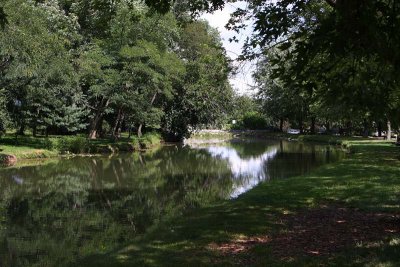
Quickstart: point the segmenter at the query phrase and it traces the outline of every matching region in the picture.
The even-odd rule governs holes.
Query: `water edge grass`
[[[36,159],[53,158],[61,155],[70,154],[78,155],[87,154],[109,154],[121,152],[130,152],[149,149],[161,144],[162,140],[160,134],[156,133],[146,133],[143,137],[139,138],[135,136],[129,137],[124,137],[117,140],[103,139],[90,140],[82,136],[52,136],[48,137],[40,136],[41,137],[7,135],[0,138],[0,154],[9,155],[13,155],[17,157],[17,159]]]

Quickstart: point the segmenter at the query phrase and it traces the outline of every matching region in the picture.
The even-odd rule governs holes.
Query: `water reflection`
[[[234,180],[232,191],[230,195],[233,199],[234,198],[245,192],[249,190],[261,182],[266,180],[268,172],[264,167],[266,162],[267,162],[275,157],[278,151],[278,148],[273,147],[261,155],[257,156],[251,156],[247,158],[241,158],[238,152],[234,148],[221,146],[212,146],[205,148],[210,154],[210,156],[220,159],[227,160]]]
[[[216,146],[191,147],[167,146],[145,154],[132,154],[86,158],[79,157],[51,162],[46,165],[0,169],[0,266],[74,266],[80,259],[99,253],[108,253],[128,242],[139,235],[154,231],[166,220],[182,217],[189,210],[237,196],[265,180],[283,178],[304,173],[327,162],[337,160],[342,154],[325,146],[305,146],[300,144],[285,142],[235,142]]]

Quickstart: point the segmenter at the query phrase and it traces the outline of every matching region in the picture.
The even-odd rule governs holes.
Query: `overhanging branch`
[[[325,0],[331,7],[335,8],[337,3],[336,4],[336,0]]]

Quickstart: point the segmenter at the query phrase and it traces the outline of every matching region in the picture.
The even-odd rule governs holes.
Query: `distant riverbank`
[[[307,142],[312,142],[333,145],[339,145],[345,147],[351,147],[351,142],[358,141],[367,141],[378,142],[383,140],[376,138],[365,138],[358,136],[354,136],[324,135],[303,135],[289,134],[285,132],[275,132],[264,130],[200,130],[202,131],[195,132],[190,139],[188,139],[184,142],[191,143],[205,143],[216,142],[222,140],[226,140],[246,138],[267,139],[280,139],[292,141]]]
[[[160,135],[156,133],[148,133],[141,138],[133,137],[124,137],[117,140],[105,139],[99,139],[91,140],[81,136],[60,136],[44,137],[22,136],[15,137],[14,135],[9,135],[3,136],[0,140],[0,165],[7,166],[13,165],[20,160],[33,159],[43,159],[52,158],[65,155],[83,155],[112,154],[122,152],[130,152],[146,150],[161,144],[162,140]]]
[[[99,139],[91,140],[81,136],[62,136],[42,137],[6,135],[0,139],[0,165],[6,166],[13,165],[19,160],[32,159],[43,159],[52,158],[64,155],[82,155],[113,154],[123,152],[133,152],[146,150],[159,145],[163,142],[160,134],[156,133],[147,133],[142,138],[134,137],[123,137],[117,140],[105,139]],[[248,138],[265,139],[282,139],[291,141],[324,143],[332,145],[339,145],[350,149],[350,141],[375,141],[371,138],[333,136],[329,135],[292,135],[287,133],[258,130],[248,130],[242,131],[236,130],[232,131],[214,130],[203,130],[194,133],[191,138],[183,140],[185,144],[205,144],[225,142],[236,139]]]

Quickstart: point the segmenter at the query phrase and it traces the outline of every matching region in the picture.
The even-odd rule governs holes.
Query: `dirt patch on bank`
[[[12,166],[16,164],[17,160],[16,156],[12,155],[2,154],[0,154],[0,166]]]
[[[213,243],[209,245],[209,249],[216,251],[225,257],[251,258],[249,251],[256,246],[267,246],[275,258],[289,260],[304,256],[330,256],[351,247],[372,244],[393,237],[400,237],[400,213],[395,214],[391,213],[377,213],[367,212],[356,209],[331,205],[327,205],[314,209],[301,211],[295,214],[283,215],[276,220],[283,226],[279,233],[270,235],[242,238],[226,243],[219,244]]]

